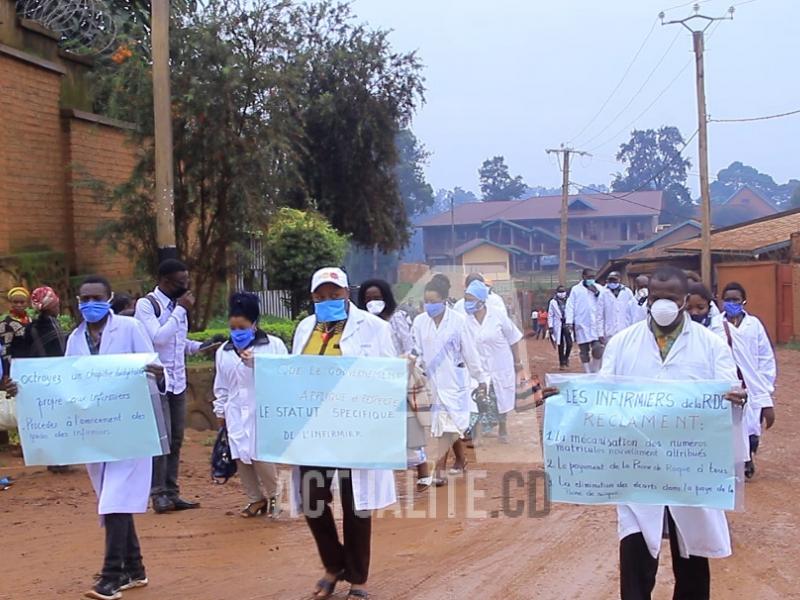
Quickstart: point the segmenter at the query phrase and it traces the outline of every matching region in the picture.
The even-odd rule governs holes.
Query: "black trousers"
[[[650,600],[655,585],[659,559],[651,556],[642,533],[636,533],[623,538],[620,543],[620,568],[621,600]],[[710,571],[708,558],[691,556],[687,559],[680,556],[676,525],[667,508],[667,516],[672,563],[675,582],[673,600],[710,600]]]
[[[154,457],[151,490],[151,496],[165,495],[175,501],[179,496],[179,486],[178,481],[180,457],[186,422],[186,396],[183,392],[179,394],[167,393],[162,398],[162,406],[166,427],[169,437],[170,450],[169,454]]]
[[[104,562],[101,574],[103,578],[117,581],[125,574],[139,575],[144,569],[138,537],[136,533],[133,515],[126,513],[104,514],[104,524],[106,537]]]
[[[336,525],[330,505],[333,499],[331,487],[336,470],[324,467],[300,467],[301,477],[301,494],[304,514],[308,525],[315,540],[324,568],[328,573],[337,574],[342,573],[342,579],[357,585],[366,583],[368,579],[371,547],[371,511],[356,511],[350,470],[338,470],[338,482],[342,501],[343,523],[343,544],[339,539]]]
[[[559,361],[559,365],[563,367],[568,366],[569,360],[573,345],[571,333],[564,323],[562,325],[561,336],[559,342],[558,349]]]

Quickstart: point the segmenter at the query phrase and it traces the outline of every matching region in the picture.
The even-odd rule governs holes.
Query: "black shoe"
[[[178,497],[172,501],[173,507],[174,505],[174,510],[179,511],[194,509],[200,508],[200,502],[195,502],[189,501]]]
[[[749,480],[752,479],[755,473],[755,469],[754,460],[749,461],[745,462],[745,467],[744,472],[745,478]]]
[[[120,584],[119,580],[113,580],[105,578],[101,578],[94,586],[93,588],[85,593],[83,597],[98,600],[118,600],[122,598],[122,595],[120,591]]]
[[[154,496],[152,499],[152,504],[154,512],[158,514],[162,514],[176,510],[176,504],[166,496],[161,495],[159,496]]]
[[[143,568],[134,572],[127,574],[123,577],[122,584],[119,589],[122,591],[132,589],[146,587],[149,581]]]

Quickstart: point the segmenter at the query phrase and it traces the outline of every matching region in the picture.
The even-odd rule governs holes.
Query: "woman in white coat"
[[[470,375],[478,382],[481,393],[487,393],[489,378],[483,366],[470,330],[463,315],[446,306],[449,293],[449,281],[439,278],[431,280],[426,286],[424,293],[425,312],[417,316],[412,327],[416,354],[429,381],[433,398],[431,433],[433,437],[440,439],[435,482],[438,485],[444,482],[443,474],[451,446],[455,455],[455,464],[449,472],[453,475],[462,474],[466,466],[465,450],[462,438],[469,427],[471,400]]]
[[[144,586],[148,584],[134,522],[133,513],[146,513],[152,476],[152,457],[88,464],[87,469],[98,499],[98,511],[106,531],[105,556],[100,578],[91,590],[85,593],[85,597],[97,600],[115,600],[122,597],[121,590]],[[105,354],[154,353],[153,345],[143,326],[134,318],[114,315],[109,307],[113,296],[109,282],[102,277],[88,277],[79,287],[79,308],[84,320],[68,337],[65,356],[75,356]],[[161,379],[159,388],[163,389],[163,368],[157,365],[150,365],[147,371]]]
[[[295,489],[302,493],[301,504],[307,523],[314,537],[326,573],[317,583],[313,597],[319,600],[332,596],[338,581],[350,581],[349,600],[369,598],[366,588],[370,563],[371,529],[371,510],[385,507],[397,501],[392,470],[336,469],[321,465],[300,467],[295,473]],[[379,318],[359,309],[351,303],[347,276],[340,268],[319,269],[312,277],[311,290],[315,312],[299,324],[294,336],[292,353],[325,356],[397,357],[389,325]],[[331,485],[337,472],[344,519],[344,540],[340,543],[330,503],[332,499]]]
[[[288,355],[285,344],[278,338],[267,334],[258,327],[260,314],[258,297],[253,294],[239,292],[232,295],[229,302],[230,341],[218,349],[216,355],[216,373],[214,383],[214,411],[222,426],[226,426],[232,455],[237,462],[237,471],[249,501],[248,505],[240,512],[240,516],[248,519],[263,513],[274,519],[279,513],[277,497],[278,487],[278,472],[275,464],[256,460],[255,426],[256,408],[254,364],[254,354]]]
[[[524,369],[519,352],[519,343],[524,337],[507,315],[488,307],[486,303],[490,290],[482,281],[473,281],[467,288],[464,295],[467,326],[471,331],[471,336],[483,361],[483,369],[489,374],[492,388],[496,398],[499,417],[499,427],[498,438],[501,443],[508,443],[507,416],[515,407],[517,375]]]

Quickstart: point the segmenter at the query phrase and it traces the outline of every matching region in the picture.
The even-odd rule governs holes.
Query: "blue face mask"
[[[109,301],[101,301],[92,300],[79,303],[79,309],[85,321],[89,323],[97,323],[106,317],[109,313],[111,309],[111,305]]]
[[[483,302],[478,300],[473,301],[469,301],[465,300],[464,306],[465,310],[468,314],[474,314],[479,311],[483,308]]]
[[[584,280],[584,285],[588,287],[595,285],[595,279],[588,279]]]
[[[425,310],[429,317],[433,318],[437,317],[443,313],[445,309],[445,305],[442,301],[438,303],[424,303]]]
[[[723,305],[724,311],[728,317],[736,317],[742,314],[744,308],[742,304],[737,302],[725,301]]]
[[[230,329],[230,339],[235,347],[240,350],[247,348],[255,339],[255,330],[250,328],[246,329]]]
[[[709,327],[711,319],[709,315],[691,315],[691,319],[695,322],[704,326],[705,327]]]
[[[315,314],[318,322],[326,323],[333,322],[343,321],[347,319],[347,299],[333,299],[314,303]]]
[[[609,282],[607,285],[608,288],[612,290],[615,290],[620,288],[621,284],[618,282]]]

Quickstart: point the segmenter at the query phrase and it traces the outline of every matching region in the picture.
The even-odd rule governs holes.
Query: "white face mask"
[[[373,301],[367,302],[366,307],[368,312],[374,315],[380,315],[384,311],[385,307],[385,302],[381,300],[377,300]]]
[[[661,327],[666,327],[673,324],[676,320],[683,306],[679,306],[674,301],[665,299],[658,299],[649,308],[650,315],[657,325]]]
[[[556,294],[557,298],[562,299],[566,298],[567,294],[566,292],[557,292]]]
[[[647,297],[649,292],[648,288],[641,288],[637,290],[636,295],[637,299],[645,298]]]

